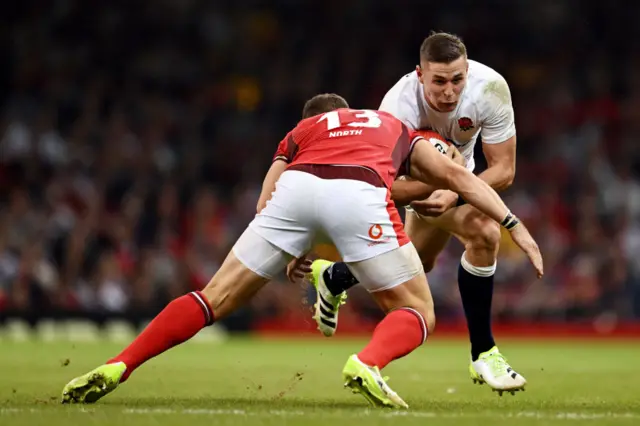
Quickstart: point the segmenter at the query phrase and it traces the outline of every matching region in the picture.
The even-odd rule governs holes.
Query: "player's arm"
[[[418,180],[410,180],[400,177],[394,181],[391,191],[391,197],[397,206],[405,206],[413,201],[428,198],[431,194],[433,192],[438,189],[435,185],[425,183]]]
[[[391,191],[391,197],[397,206],[403,206],[417,200],[422,200],[427,198],[435,191],[442,188],[435,185],[422,182],[418,180],[408,179],[403,176],[394,181]],[[454,146],[451,146],[445,155],[450,158],[459,165],[464,165],[465,161],[464,158]]]
[[[260,196],[256,208],[258,214],[266,205],[275,190],[276,183],[288,165],[293,159],[298,149],[298,146],[294,139],[294,129],[286,135],[284,139],[279,144],[273,158],[273,162],[264,179]]]
[[[487,143],[482,143],[483,152],[487,162],[487,169],[477,176],[484,181],[497,191],[501,191],[510,187],[515,177],[516,161],[516,137],[515,135],[502,142],[489,144]]]
[[[543,273],[543,266],[541,254],[537,245],[527,230],[509,210],[500,197],[489,185],[474,175],[468,170],[440,154],[438,150],[425,140],[421,139],[414,143],[409,159],[409,167],[411,176],[426,183],[431,183],[441,187],[449,189],[458,193],[470,204],[508,229],[514,242],[527,254],[531,262],[537,271],[540,278]]]
[[[282,173],[284,172],[288,163],[284,159],[276,158],[269,169],[263,182],[260,196],[257,205],[257,214],[266,206],[268,200],[271,198],[272,194],[275,190],[275,186]]]
[[[410,158],[410,170],[411,176],[423,182],[454,191],[461,196],[469,203],[499,223],[503,221],[509,212],[506,206],[494,190],[468,170],[440,154],[438,150],[425,140],[421,139],[414,144]]]
[[[489,112],[482,125],[482,149],[487,162],[487,169],[477,176],[497,191],[505,190],[513,183],[516,167],[516,135],[513,110],[509,88],[505,79],[499,79],[489,83],[485,92],[484,107]]]

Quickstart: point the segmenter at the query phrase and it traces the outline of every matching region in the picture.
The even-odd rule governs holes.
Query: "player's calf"
[[[494,390],[500,392],[513,392],[524,389],[527,380],[512,368],[496,346],[491,327],[491,312],[494,277],[497,266],[496,259],[501,236],[500,227],[497,223],[469,206],[460,207],[468,211],[459,224],[460,234],[464,236],[465,250],[460,261],[458,277],[459,288],[470,337],[471,347],[471,362],[469,369],[471,379],[476,383],[486,383]]]
[[[370,342],[357,356],[364,364],[382,369],[392,361],[407,355],[423,344],[434,329],[435,319],[433,315],[425,316],[415,309],[407,307],[403,307],[392,311],[377,325]]]
[[[464,236],[465,250],[462,256],[458,270],[458,283],[470,337],[472,361],[477,360],[480,354],[490,350],[495,344],[491,327],[491,312],[494,276],[496,268],[496,259],[500,238],[500,228],[497,223],[470,206],[464,206],[460,208],[468,211],[460,224],[460,233]]]
[[[387,313],[385,317],[377,326],[370,341],[362,351],[350,357],[343,371],[344,385],[361,394],[371,403],[378,406],[407,407],[406,403],[386,384],[386,380],[381,376],[380,371],[394,360],[406,356],[424,343],[435,327],[435,316],[431,297],[425,275],[420,269],[419,257],[411,245],[408,250],[413,252],[405,265],[414,265],[415,269],[409,268],[405,269],[418,273],[402,283],[377,291],[370,290],[373,297],[382,309]],[[370,265],[359,265],[364,269]],[[375,270],[377,266],[370,268]]]
[[[111,392],[128,378],[134,370],[150,359],[188,340],[205,327],[230,314],[249,299],[276,273],[283,271],[290,260],[288,256],[252,231],[248,229],[240,238],[221,267],[202,292],[193,292],[178,298],[171,302],[127,348],[104,365],[84,375],[74,379],[66,385],[63,391],[63,403],[81,403],[94,402]]]
[[[378,324],[368,345],[358,354],[358,358],[367,365],[383,368],[392,360],[405,356],[424,343],[435,326],[435,317],[432,298],[419,258],[412,243],[369,260],[350,265],[356,275],[360,278],[376,302],[386,314],[385,318]]]

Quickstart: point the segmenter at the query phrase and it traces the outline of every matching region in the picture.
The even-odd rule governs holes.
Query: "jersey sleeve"
[[[397,175],[400,176],[406,175],[410,175],[410,160],[415,144],[420,140],[424,140],[424,137],[415,131],[408,129],[408,141],[409,144],[406,156],[403,160],[402,165],[399,169]]]
[[[385,95],[378,110],[389,113],[401,121],[410,128],[414,129],[419,128],[420,116],[418,102],[418,98],[416,94],[416,88],[411,76],[409,73],[394,85]]]
[[[500,79],[489,81],[486,85],[483,92],[483,109],[486,113],[482,125],[481,135],[483,143],[492,144],[496,144],[504,142],[516,134],[514,115],[510,91],[506,80]]]
[[[294,132],[292,129],[279,144],[273,158],[273,162],[280,160],[290,163],[292,162],[298,150],[298,146],[295,141],[293,136]]]

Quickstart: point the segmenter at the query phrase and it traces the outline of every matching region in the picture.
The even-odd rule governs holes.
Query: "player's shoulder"
[[[287,135],[291,137],[298,143],[319,132],[320,130],[316,125],[322,118],[323,114],[320,114],[306,118],[301,119]]]
[[[419,102],[422,91],[419,79],[416,72],[412,71],[399,79],[396,83],[385,95],[378,110],[390,113],[406,124],[415,127],[418,125],[420,114],[420,104]]]
[[[401,119],[400,121],[396,116],[391,113],[387,111],[381,110],[377,110],[376,113],[385,120],[392,122],[396,122],[401,123]]]
[[[390,90],[407,91],[405,90],[416,88],[420,83],[416,70],[414,70],[401,76],[399,80],[394,84]]]
[[[300,120],[291,132],[296,136],[314,134],[326,130],[328,124],[332,124],[333,120],[337,120],[338,125],[343,125],[355,120],[356,120],[354,113],[359,110],[356,110],[349,108],[339,108],[334,110],[322,113],[306,118]],[[335,113],[334,119],[329,119],[327,118]],[[325,119],[327,124],[321,124]]]
[[[320,114],[306,118],[300,120],[295,127],[297,129],[303,129],[311,127],[315,124],[322,118],[323,114]]]
[[[419,90],[420,84],[416,71],[413,71],[402,76],[389,90],[383,99],[398,102],[407,102],[413,104],[417,104],[415,97],[416,91]]]
[[[470,95],[479,100],[490,100],[489,97],[497,98],[504,103],[510,102],[511,97],[509,87],[505,78],[496,70],[484,64],[473,60],[469,60],[469,66],[467,86],[470,90]]]
[[[497,71],[489,66],[474,60],[468,59],[469,66],[469,70],[468,75],[469,81],[472,81],[477,84],[481,84],[493,81],[506,81],[506,79]]]

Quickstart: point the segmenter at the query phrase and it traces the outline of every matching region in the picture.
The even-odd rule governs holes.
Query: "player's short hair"
[[[303,118],[304,119],[341,108],[349,108],[347,101],[342,97],[336,94],[330,93],[326,93],[324,94],[319,94],[310,99],[305,103],[302,114]]]
[[[466,47],[461,38],[453,34],[442,32],[432,32],[423,42],[420,49],[420,62],[450,63],[467,54]]]

